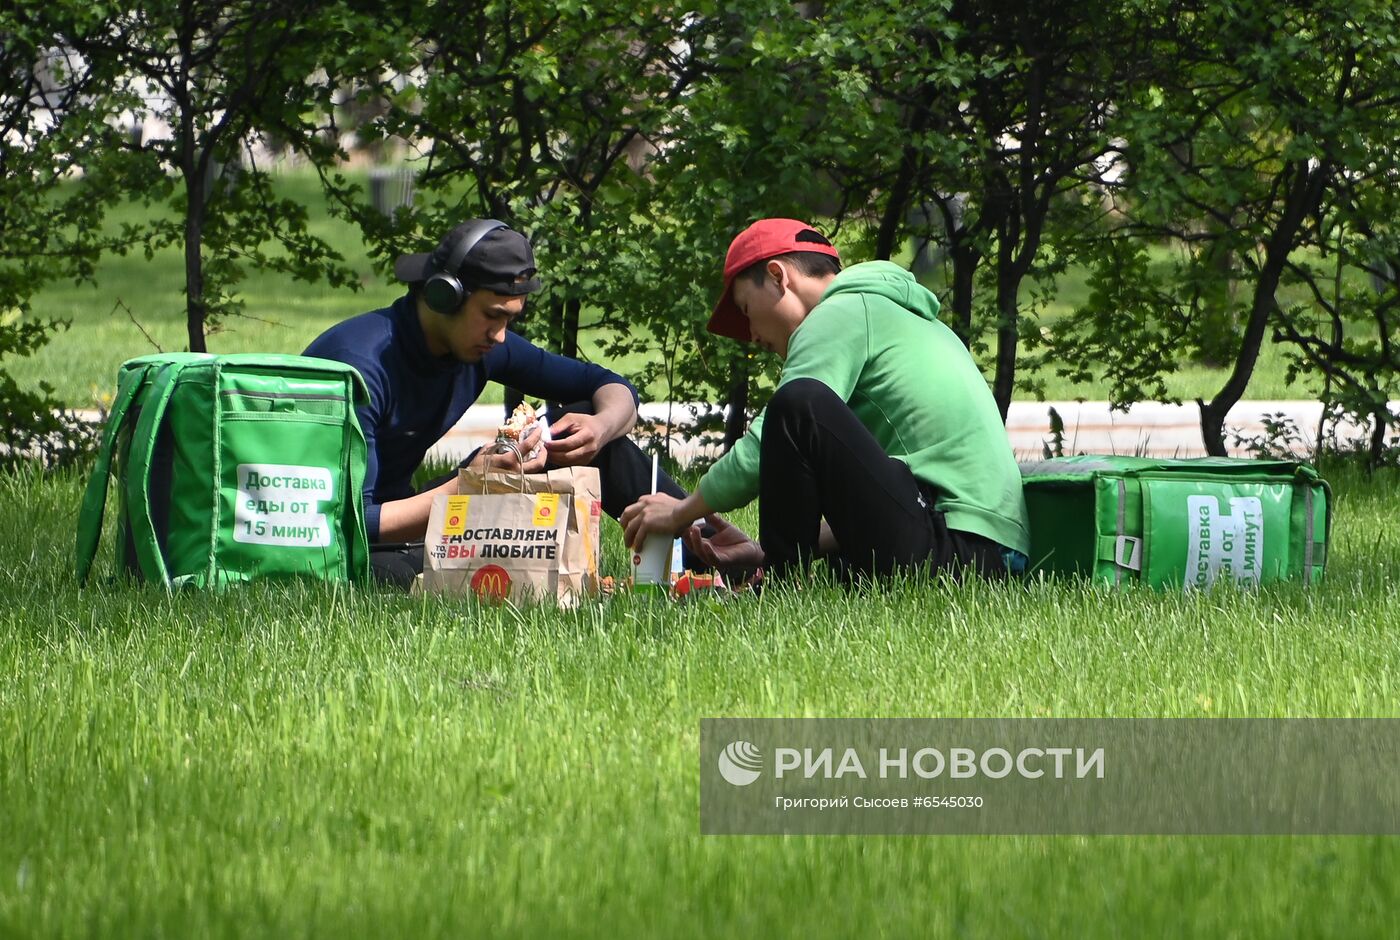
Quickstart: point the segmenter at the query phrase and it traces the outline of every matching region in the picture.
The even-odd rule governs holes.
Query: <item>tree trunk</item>
[[[998,338],[993,393],[1002,419],[1005,423],[1013,395],[1019,334],[1017,296],[1019,281],[1012,264],[1000,264],[998,269],[997,306],[1001,320],[997,333]]]
[[[557,334],[559,343],[558,350],[561,355],[570,358],[577,358],[581,298],[571,298],[564,303],[561,321],[558,325]],[[586,236],[591,233],[592,206],[591,198],[582,200],[579,221],[580,233]],[[590,195],[597,187],[596,183],[590,191]],[[596,179],[601,183],[602,173]]]
[[[952,259],[952,309],[954,317],[952,328],[964,345],[970,347],[973,328],[973,305],[975,272],[981,257],[973,247],[970,239],[959,235],[950,240],[949,253]]]
[[[550,299],[547,322],[546,336],[535,338],[536,345],[550,345],[557,349],[556,343],[563,334],[563,327],[565,319],[564,302],[555,296]]]
[[[1369,444],[1368,467],[1368,474],[1372,474],[1380,467],[1384,453],[1386,433],[1388,429],[1390,415],[1388,407],[1381,406],[1374,410],[1373,415],[1374,424]]]
[[[1209,456],[1229,456],[1224,437],[1224,421],[1230,410],[1243,397],[1261,349],[1268,321],[1276,305],[1276,291],[1289,254],[1293,249],[1304,218],[1317,210],[1329,171],[1324,164],[1310,170],[1307,163],[1299,162],[1292,168],[1292,176],[1282,214],[1266,245],[1265,260],[1257,278],[1249,314],[1231,375],[1222,388],[1209,403],[1197,398],[1200,413],[1203,442]]]
[[[202,269],[202,230],[205,214],[205,187],[203,171],[190,165],[185,176],[187,199],[187,209],[185,223],[184,253],[186,285],[187,338],[189,352],[207,353],[205,334],[207,307],[204,297],[204,285]]]
[[[571,298],[564,303],[560,345],[559,354],[568,358],[577,358],[581,300],[577,298]]]
[[[901,223],[908,215],[910,199],[921,161],[918,145],[914,142],[920,140],[930,120],[936,85],[930,82],[924,89],[910,119],[910,127],[906,137],[907,143],[903,151],[895,180],[889,191],[889,196],[881,221],[877,239],[875,259],[888,260],[896,248]]]
[[[913,147],[906,147],[894,184],[891,188],[889,196],[880,224],[875,251],[875,260],[888,260],[896,248],[901,221],[907,216],[917,160]]]
[[[1229,409],[1221,411],[1213,400],[1209,403],[1198,397],[1196,400],[1200,414],[1203,445],[1210,456],[1228,456],[1228,450],[1224,442],[1223,423]]]

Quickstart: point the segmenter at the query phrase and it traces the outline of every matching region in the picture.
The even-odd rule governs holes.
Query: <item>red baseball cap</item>
[[[751,337],[748,320],[733,301],[732,294],[733,279],[741,272],[752,265],[769,258],[794,252],[813,252],[828,255],[839,260],[839,254],[826,238],[805,222],[792,219],[773,218],[756,221],[733,239],[729,247],[724,266],[724,290],[707,324],[708,332],[747,342]]]

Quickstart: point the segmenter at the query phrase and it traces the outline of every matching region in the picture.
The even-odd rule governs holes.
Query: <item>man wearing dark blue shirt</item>
[[[434,496],[456,493],[456,474],[416,492],[410,479],[430,447],[452,427],[492,380],[520,390],[528,396],[566,404],[549,410],[550,437],[540,454],[524,463],[526,473],[559,466],[590,465],[600,469],[603,509],[614,517],[650,488],[650,460],[626,436],[637,420],[637,392],[630,383],[612,371],[543,351],[507,328],[524,310],[527,295],[539,288],[532,249],[526,237],[493,220],[474,220],[455,227],[432,253],[404,255],[395,262],[395,276],[411,285],[408,293],[389,306],[337,324],[312,342],[304,354],[355,365],[368,386],[371,403],[357,412],[368,445],[364,500],[369,539],[378,544],[422,541]],[[422,565],[421,546],[416,552],[385,548],[372,553],[373,568],[380,579],[406,586]],[[518,468],[517,454],[488,454],[478,450],[462,465]],[[667,477],[658,482],[662,491],[682,496],[685,492]],[[539,432],[521,442],[520,453],[529,454]]]

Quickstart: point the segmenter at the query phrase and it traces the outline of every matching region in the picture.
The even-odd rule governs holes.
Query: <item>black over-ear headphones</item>
[[[497,230],[510,228],[505,223],[492,219],[485,219],[478,222],[462,233],[439,272],[430,276],[423,285],[422,296],[429,308],[441,314],[451,315],[459,310],[466,296],[467,291],[456,273],[477,243],[488,234]]]

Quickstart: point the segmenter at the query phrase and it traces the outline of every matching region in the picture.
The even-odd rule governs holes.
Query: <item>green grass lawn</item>
[[[1400,621],[1394,603],[1400,546],[1393,515],[1400,479],[1334,473],[1338,506],[1329,574],[1319,590],[1275,586],[1252,594],[1116,593],[1079,584],[906,586],[860,594],[776,591],[719,607],[647,605],[622,596],[569,612],[501,609],[343,589],[257,584],[215,596],[106,585],[79,591],[69,572],[79,479],[0,476],[0,815],[0,935],[185,936],[771,936],[1391,936],[1400,895],[1400,840],[1377,837],[700,837],[698,815],[698,721],[713,716],[1398,716]],[[611,569],[622,566],[616,525],[606,524]]]
[[[114,389],[117,366],[128,358],[153,352],[181,350],[186,344],[181,250],[170,247],[148,261],[141,253],[105,258],[97,272],[98,287],[66,283],[50,285],[33,299],[34,316],[68,320],[73,324],[30,359],[6,359],[4,366],[24,388],[45,381],[54,387],[60,400],[73,407],[90,407]],[[258,352],[298,353],[325,328],[340,320],[388,304],[401,293],[401,284],[372,271],[357,228],[329,217],[314,176],[292,172],[277,179],[278,193],[307,205],[312,233],[328,240],[359,273],[362,290],[332,289],[324,285],[299,283],[283,275],[250,273],[239,288],[247,316],[227,319],[208,340],[210,350],[217,353]],[[1257,399],[1314,398],[1316,380],[1287,384],[1282,347],[1267,341],[1246,397]],[[1216,394],[1229,372],[1183,362],[1168,379],[1169,391],[1185,400]],[[1074,271],[1062,279],[1055,300],[1044,310],[1040,323],[1051,323],[1074,308],[1085,295],[1082,272]],[[1054,375],[1044,375],[1046,399],[1102,400],[1108,395],[1100,383],[1073,383]],[[581,355],[603,361],[601,351],[612,336],[600,329],[585,329],[580,339]],[[645,359],[642,354],[606,363],[625,375],[637,375]],[[135,222],[148,210],[132,204],[115,211],[109,223]],[[664,400],[667,390],[660,385],[644,390],[649,400]],[[500,401],[500,389],[492,385],[483,400]]]

